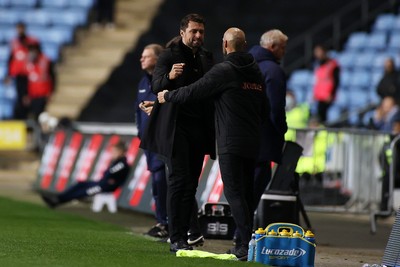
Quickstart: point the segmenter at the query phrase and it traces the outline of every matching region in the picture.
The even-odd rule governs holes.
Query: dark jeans
[[[271,162],[267,161],[269,162],[260,162],[256,164],[256,166],[254,176],[254,203],[255,211],[257,208],[260,200],[267,186],[271,179]]]
[[[172,158],[168,160],[168,171],[169,173],[167,182],[168,186],[167,201],[168,221],[171,243],[177,242],[179,240],[187,240],[189,228],[191,234],[199,234],[200,232],[197,215],[197,203],[195,197],[196,192],[204,158],[203,145],[197,140],[201,140],[201,134],[194,130],[187,132],[177,127],[174,140],[174,150]]]
[[[60,204],[68,202],[75,199],[81,199],[87,197],[92,196],[103,191],[102,187],[101,187],[99,182],[87,181],[89,182],[79,182],[73,186],[69,188],[64,192],[58,196],[59,202]]]
[[[31,99],[31,102],[29,107],[30,113],[32,113],[33,116],[36,121],[38,120],[39,115],[43,112],[44,112],[47,102],[48,98],[46,97],[42,97],[38,98],[35,98]]]
[[[157,222],[163,225],[168,225],[167,216],[167,184],[165,168],[163,168],[159,169],[159,170],[152,172],[152,189],[153,197],[155,202],[156,212],[155,210]]]
[[[236,225],[238,234],[237,239],[237,246],[247,246],[251,238],[252,232],[254,209],[255,209],[254,200],[254,181],[255,159],[247,158],[232,154],[223,154],[219,156],[219,162],[222,179],[224,186],[224,194],[231,208]]]
[[[320,121],[320,122],[324,123],[325,121],[326,123],[327,117],[328,110],[332,103],[330,102],[323,102],[319,101],[318,103],[317,101],[317,110],[318,114],[317,114]]]

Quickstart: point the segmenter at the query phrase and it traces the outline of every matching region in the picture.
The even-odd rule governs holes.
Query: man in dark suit
[[[200,232],[199,226],[195,234],[193,227],[194,222],[190,223],[191,217],[196,219],[197,204],[195,198],[199,178],[202,168],[204,157],[208,153],[215,159],[215,146],[213,112],[213,104],[209,101],[198,101],[188,104],[179,104],[169,103],[161,106],[156,101],[150,116],[148,126],[142,138],[141,147],[158,154],[165,159],[168,169],[168,193],[167,200],[168,220],[171,245],[170,249],[173,253],[180,249],[192,249],[191,245],[203,244],[204,239]],[[165,89],[173,90],[182,86],[191,84],[199,79],[212,67],[213,61],[212,54],[208,52],[202,47],[204,36],[204,20],[200,15],[190,14],[181,19],[180,30],[180,38],[172,42],[169,46],[160,56],[153,73],[152,90],[157,93]],[[189,224],[192,231],[188,237]]]

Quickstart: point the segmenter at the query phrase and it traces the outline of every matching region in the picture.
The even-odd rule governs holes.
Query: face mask
[[[295,106],[295,102],[294,98],[290,96],[286,96],[285,100],[286,102],[285,110],[287,111],[293,109]]]

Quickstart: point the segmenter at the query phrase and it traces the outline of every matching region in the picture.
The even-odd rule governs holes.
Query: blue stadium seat
[[[351,92],[353,91],[353,87],[358,87],[364,89],[366,89],[370,87],[371,81],[370,73],[369,71],[361,70],[355,70],[351,75],[350,84],[348,84],[352,87],[348,90]]]
[[[61,9],[67,7],[68,3],[68,0],[41,0],[40,3],[42,7],[48,8],[52,8]]]
[[[381,14],[383,15],[379,15],[375,21],[374,25],[373,26],[373,31],[388,31],[392,30],[395,20],[395,15],[391,14]]]
[[[4,46],[0,46],[0,62],[4,62],[8,61],[8,60],[10,53],[10,49],[8,45],[2,45]]]
[[[50,27],[44,34],[42,41],[59,45],[69,44],[72,43],[73,39],[73,35],[74,31],[71,27]]]
[[[19,11],[11,9],[7,9],[4,8],[0,9],[0,25],[4,26],[9,25],[14,25],[18,22],[23,18],[23,14]]]
[[[1,27],[0,30],[0,38],[2,41],[2,43],[9,44],[11,40],[15,37],[16,33],[16,32],[13,26],[8,26],[4,27]]]
[[[347,92],[341,87],[339,87],[337,91],[336,96],[334,103],[334,104],[342,109],[344,109],[348,108],[349,102],[348,92]]]
[[[47,33],[51,27],[41,26],[32,26],[28,25],[27,29],[27,33],[32,36],[36,38],[41,42],[42,42],[46,41],[47,35]]]
[[[62,11],[62,13],[57,13],[51,12],[51,14],[49,14],[51,18],[51,20],[54,25],[65,26],[70,26],[75,27],[80,25],[84,25],[87,21],[87,12],[81,9],[67,9]]]
[[[384,73],[384,70],[382,69],[380,70],[376,70],[372,71],[371,76],[371,84],[372,90],[376,87],[382,78]]]
[[[334,104],[329,108],[327,116],[327,121],[329,122],[333,122],[339,119],[341,115],[342,111],[342,108],[338,105]]]
[[[369,102],[372,104],[379,104],[381,102],[381,98],[380,97],[377,93],[376,90],[372,90],[374,91],[370,91],[369,96]]]
[[[59,60],[60,52],[60,46],[55,44],[49,43],[45,43],[45,41],[42,45],[42,50],[44,54],[50,58],[53,62],[57,62]]]
[[[346,51],[338,55],[337,59],[342,70],[343,69],[348,68],[352,68],[354,63],[355,58],[357,58],[358,54],[358,53]]]
[[[10,5],[11,1],[12,0],[0,0],[0,7],[6,7]]]
[[[370,97],[368,92],[366,92],[360,88],[354,87],[353,89],[349,91],[349,105],[351,108],[352,109],[359,109],[364,107],[368,105],[369,103]]]
[[[30,12],[27,13],[22,19],[23,22],[30,26],[31,25],[36,26],[34,25],[41,26],[46,26],[50,25],[51,21],[51,19],[48,13],[44,11],[39,9],[40,10],[34,10]]]
[[[12,101],[8,101],[8,100],[3,99],[1,100],[0,101],[0,119],[11,119],[13,116],[13,108],[14,104]]]
[[[88,10],[94,5],[95,1],[96,0],[69,0],[68,2],[70,7],[86,8],[84,9]]]
[[[386,32],[379,32],[375,33],[371,33],[368,38],[366,43],[364,44],[365,48],[369,49],[382,50],[386,48],[387,44],[387,37]]]
[[[389,39],[388,48],[389,50],[396,51],[398,52],[400,49],[400,32],[393,32],[390,37]]]
[[[373,63],[377,53],[375,52],[370,51],[366,51],[366,52],[359,53],[354,59],[354,64],[352,65],[356,68],[361,68],[368,69],[373,67]]]
[[[384,69],[384,62],[385,62],[387,58],[391,57],[391,55],[387,53],[377,53],[375,56],[374,61],[373,59],[372,65],[373,69],[377,71],[380,71]]]
[[[313,81],[313,73],[309,70],[303,69],[298,70],[294,71],[290,77],[288,82],[289,88],[293,88],[299,86],[303,87],[307,87],[311,85]]]
[[[11,3],[12,6],[19,7],[28,7],[32,8],[36,6],[37,2],[37,0],[12,0]]]
[[[345,69],[344,69],[340,71],[340,87],[344,88],[341,90],[346,90],[346,89],[350,84],[351,76],[351,72]]]
[[[1,64],[0,65],[0,81],[1,81],[6,77],[7,71],[7,66],[4,64],[5,65]]]
[[[395,19],[394,24],[393,22],[392,32],[399,32],[400,30],[400,16],[398,15]]]
[[[368,42],[368,34],[365,32],[356,32],[351,34],[345,45],[346,50],[360,50],[364,48],[366,43]]]

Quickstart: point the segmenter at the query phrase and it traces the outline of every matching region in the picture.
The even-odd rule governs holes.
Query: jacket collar
[[[258,45],[255,46],[254,46],[250,49],[249,53],[252,54],[257,62],[266,61],[272,61],[278,64],[279,64],[279,62],[272,53],[268,50]]]

